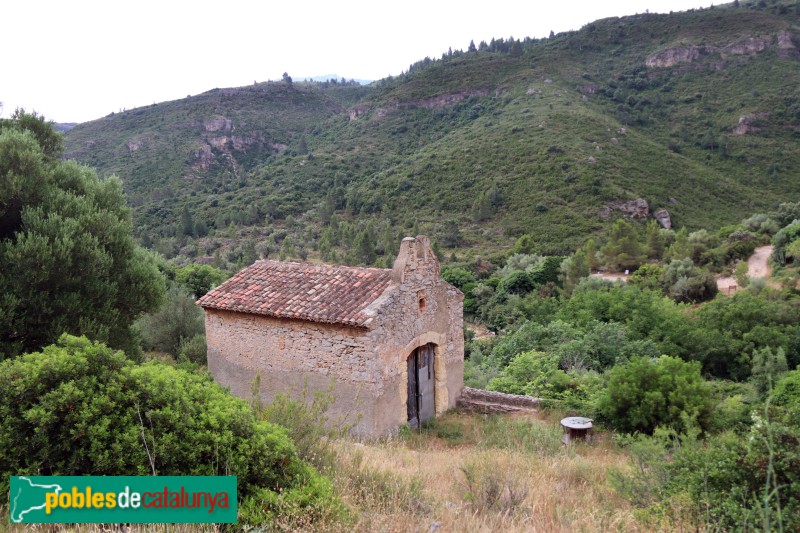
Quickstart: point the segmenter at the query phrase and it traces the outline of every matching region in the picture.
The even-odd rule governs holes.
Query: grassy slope
[[[489,52],[458,56],[372,87],[310,87],[297,84],[291,90],[281,83],[230,90],[215,90],[193,98],[130,111],[76,127],[66,135],[68,148],[79,160],[124,177],[142,233],[168,234],[185,204],[211,227],[245,209],[254,209],[260,219],[281,220],[290,214],[316,226],[315,208],[328,194],[354,199],[356,219],[375,217],[402,228],[416,227],[440,237],[449,222],[462,227],[466,246],[482,249],[510,244],[520,233],[534,233],[545,252],[568,252],[588,233],[599,232],[609,222],[596,216],[602,205],[643,196],[653,208],[668,207],[676,224],[694,228],[719,226],[800,195],[800,152],[796,140],[800,116],[800,60],[777,58],[774,43],[777,32],[796,25],[796,7],[781,13],[741,8],[599,20],[578,32],[527,45],[521,57]],[[720,57],[712,52],[686,68],[644,69],[644,58],[657,51],[679,45],[727,46],[749,37],[771,38],[774,46],[755,56],[731,56],[717,69]],[[236,134],[263,138],[263,142],[246,151],[229,151],[239,164],[235,170],[226,154],[215,150],[215,163],[200,172],[192,168],[193,154],[208,132],[194,124],[218,115],[232,119]],[[489,219],[476,225],[469,213],[475,198],[495,185],[502,201]],[[738,136],[731,132],[742,114],[768,112],[760,131]],[[432,97],[461,92],[467,96],[459,102],[426,108]],[[302,134],[314,158],[293,154]],[[267,140],[289,145],[288,153],[277,154],[265,147]],[[364,113],[352,122],[346,113],[356,103]],[[144,141],[141,150],[128,152],[128,141]],[[579,88],[593,84],[599,92],[588,95]]]
[[[438,521],[442,531],[580,531],[601,530],[630,531],[659,528],[637,518],[631,505],[610,487],[609,472],[614,469],[627,470],[631,466],[629,456],[603,435],[593,445],[577,444],[568,448],[561,444],[562,429],[556,420],[500,417],[451,412],[420,433],[380,443],[341,447],[335,485],[345,501],[359,512],[356,530],[425,531]]]

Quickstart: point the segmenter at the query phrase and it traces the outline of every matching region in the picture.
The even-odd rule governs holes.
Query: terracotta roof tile
[[[197,301],[198,305],[207,308],[313,321],[358,326],[364,326],[368,317],[363,310],[378,297],[389,284],[391,269],[352,267],[261,260],[244,269]]]

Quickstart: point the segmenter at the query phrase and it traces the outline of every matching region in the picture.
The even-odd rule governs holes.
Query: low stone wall
[[[540,405],[540,399],[531,396],[521,395],[516,395],[464,387],[461,396],[458,401],[458,406],[472,410],[489,413],[495,413],[528,411],[537,410]]]

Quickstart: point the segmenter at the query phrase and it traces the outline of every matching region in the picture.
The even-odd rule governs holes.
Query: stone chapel
[[[404,238],[392,269],[383,269],[258,260],[197,301],[204,310],[209,368],[215,379],[239,397],[250,398],[253,381],[260,375],[260,395],[267,403],[277,394],[287,392],[297,398],[306,386],[310,391],[332,387],[335,401],[328,413],[330,420],[346,421],[356,436],[373,437],[390,434],[406,422],[414,427],[454,406],[463,389],[463,294],[441,278],[439,263],[426,236]]]

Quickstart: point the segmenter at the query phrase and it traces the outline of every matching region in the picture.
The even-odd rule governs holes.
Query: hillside
[[[68,156],[98,168],[102,175],[117,173],[125,182],[139,236],[169,255],[179,253],[189,235],[215,237],[188,253],[203,256],[224,245],[218,230],[229,227],[226,238],[249,236],[258,243],[272,234],[274,250],[289,235],[294,246],[328,260],[367,262],[390,256],[398,235],[415,231],[433,234],[441,247],[484,251],[509,246],[520,234],[531,233],[541,253],[564,253],[573,250],[587,234],[599,233],[624,211],[633,216],[647,216],[666,208],[674,225],[692,228],[721,226],[800,195],[798,133],[800,125],[800,15],[796,4],[740,5],[665,15],[648,14],[596,21],[577,31],[547,39],[483,43],[473,52],[456,52],[413,64],[407,73],[366,86],[275,82],[230,89],[216,89],[197,96],[120,113],[77,126],[66,134]],[[353,244],[360,231],[375,253],[332,256],[325,250]],[[347,229],[324,235],[334,212]],[[642,198],[646,205],[627,202]]]

